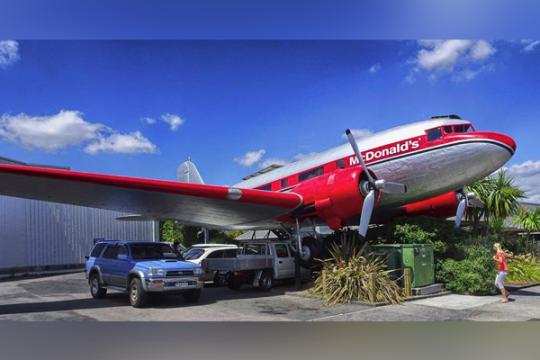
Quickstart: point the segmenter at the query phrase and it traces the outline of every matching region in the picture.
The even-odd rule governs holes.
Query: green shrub
[[[532,254],[518,255],[514,255],[510,254],[508,257],[508,265],[509,271],[507,281],[513,283],[531,283],[540,281],[540,262]]]
[[[387,271],[383,259],[367,256],[361,256],[362,249],[358,250],[349,242],[343,241],[340,246],[333,244],[330,250],[332,258],[322,261],[322,268],[318,273],[313,286],[309,291],[311,294],[323,297],[325,305],[333,305],[339,303],[348,303],[354,300],[369,302],[382,302],[388,304],[397,304],[403,301],[402,291],[399,287],[390,277],[391,271]]]
[[[461,260],[448,259],[440,260],[436,276],[438,281],[444,283],[445,288],[453,292],[462,294],[466,293],[474,295],[487,295],[495,293],[494,281],[496,274],[495,265],[489,248],[485,246],[475,245],[464,248],[464,258]]]

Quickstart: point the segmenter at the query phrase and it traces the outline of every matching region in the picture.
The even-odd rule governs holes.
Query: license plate
[[[190,285],[186,282],[176,282],[175,285],[176,287],[185,288],[183,287],[187,287]]]

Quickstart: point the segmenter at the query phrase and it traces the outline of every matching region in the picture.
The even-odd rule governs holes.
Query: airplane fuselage
[[[358,140],[358,145],[366,164],[376,177],[405,184],[407,188],[406,194],[396,195],[384,194],[380,199],[379,208],[396,207],[434,197],[459,189],[491,174],[505,164],[515,152],[516,144],[509,136],[492,132],[477,132],[469,121],[450,118],[441,118],[418,122],[394,128],[374,134],[367,138]],[[339,146],[246,180],[234,186],[241,188],[251,188],[274,191],[287,191],[294,192],[302,182],[337,170],[357,166],[359,162],[349,144]]]

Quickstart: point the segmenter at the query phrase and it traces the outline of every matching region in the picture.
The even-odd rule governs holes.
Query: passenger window
[[[267,184],[267,185],[255,188],[258,190],[269,191],[271,191],[271,184]]]
[[[222,250],[218,250],[216,251],[215,251],[211,253],[206,257],[208,258],[222,258],[223,256],[223,252]]]
[[[92,251],[90,255],[92,257],[98,257],[101,253],[103,249],[105,246],[105,244],[101,243],[102,244],[97,244]]]
[[[436,140],[441,138],[442,134],[441,133],[441,129],[439,128],[434,129],[428,130],[427,136],[427,140],[430,141]]]
[[[281,180],[281,188],[283,188],[287,186],[288,184],[288,178],[285,178]]]
[[[279,258],[287,257],[289,256],[287,246],[284,244],[276,244],[275,246],[276,256]]]
[[[103,258],[110,259],[116,259],[118,254],[118,246],[114,245],[108,245],[103,255]]]
[[[249,255],[266,255],[266,245],[262,244],[247,244],[244,248],[244,254]]]
[[[118,255],[122,254],[123,255],[127,255],[127,250],[126,246],[122,246],[124,245],[118,247]]]
[[[445,126],[444,128],[444,132],[447,134],[452,133],[453,129],[452,130],[452,126]]]
[[[336,161],[336,168],[340,169],[344,169],[345,167],[345,161],[344,159],[340,159]]]
[[[314,169],[313,169],[300,174],[299,177],[299,182],[304,181],[321,175],[325,172],[324,171],[323,167],[319,167]]]
[[[235,258],[237,254],[237,250],[235,249],[229,249],[231,250],[226,250],[225,249],[223,258]]]

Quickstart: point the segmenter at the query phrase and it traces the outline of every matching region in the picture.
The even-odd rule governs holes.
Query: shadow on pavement
[[[90,297],[79,299],[71,299],[50,301],[30,302],[26,302],[11,304],[4,304],[0,305],[0,315],[32,313],[78,310],[123,307],[131,307],[126,293],[109,293],[105,299],[94,299]],[[211,287],[203,289],[200,301],[196,303],[190,303],[184,302],[182,295],[166,295],[154,294],[149,300],[148,308],[163,309],[181,307],[187,307],[211,304],[221,300],[254,299],[283,295],[287,291],[292,289],[287,286],[278,286],[270,291],[264,292],[257,289],[248,287],[235,291],[231,290],[226,287]],[[34,294],[41,295],[39,291],[33,291]]]

